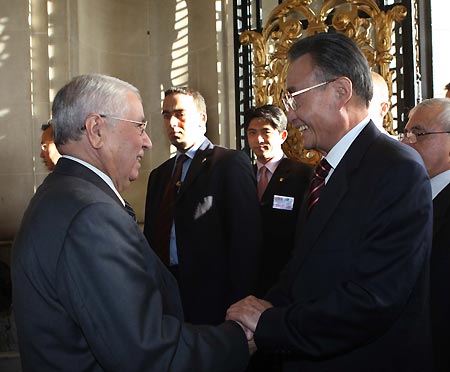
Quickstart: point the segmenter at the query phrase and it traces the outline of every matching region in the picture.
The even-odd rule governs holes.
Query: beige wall
[[[153,142],[153,150],[146,154],[140,177],[124,195],[136,209],[139,220],[143,219],[147,178],[151,170],[170,156],[173,152],[164,134],[160,117],[161,98],[165,89],[173,85],[189,85],[204,93],[208,106],[208,136],[216,143],[234,148],[235,140],[234,123],[228,119],[234,117],[233,56],[231,6],[226,0],[162,0],[31,0],[30,7],[28,0],[0,0],[0,102],[0,242],[13,238],[29,200],[47,173],[39,157],[40,125],[49,118],[51,101],[59,88],[72,77],[81,73],[94,72],[109,74],[130,82],[139,88],[143,97],[145,111],[150,123],[149,134]]]

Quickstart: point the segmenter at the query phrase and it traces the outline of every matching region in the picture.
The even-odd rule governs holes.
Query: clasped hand
[[[266,309],[273,307],[273,306],[270,302],[257,298],[253,296],[247,296],[247,297],[231,305],[227,311],[226,318],[228,320],[233,320],[239,323],[243,327],[248,341],[253,340],[253,335],[261,315]]]

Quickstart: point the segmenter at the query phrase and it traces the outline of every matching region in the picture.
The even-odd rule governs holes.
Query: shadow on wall
[[[0,242],[0,371],[5,372],[18,372],[22,370],[18,350],[17,334],[12,309],[11,281],[10,270],[10,262],[11,242]]]
[[[7,352],[18,351],[17,336],[15,330],[15,326],[12,311],[12,291],[10,270],[11,242],[0,242],[0,352]]]

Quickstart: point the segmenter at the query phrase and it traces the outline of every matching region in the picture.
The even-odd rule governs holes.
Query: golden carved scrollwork
[[[392,51],[393,41],[393,27],[396,22],[400,22],[406,17],[406,8],[398,4],[386,12],[380,10],[375,1],[371,0],[325,0],[319,1],[305,0],[286,0],[273,9],[261,33],[249,30],[242,33],[240,37],[240,42],[245,45],[251,45],[253,49],[254,87],[255,106],[271,103],[284,108],[281,101],[282,93],[285,88],[285,83],[288,65],[287,52],[290,46],[300,38],[320,32],[328,32],[330,27],[328,19],[331,16],[331,26],[337,31],[345,34],[356,41],[361,48],[367,59],[371,68],[378,71],[383,76],[387,83],[390,97],[392,96],[392,73],[389,68],[393,59]],[[289,125],[288,130],[289,134],[288,139],[283,146],[284,153],[291,158],[304,162],[314,164],[320,160],[321,156],[317,152],[303,149],[301,134],[298,130]],[[393,132],[392,116],[390,112],[385,118],[384,124],[388,131]]]

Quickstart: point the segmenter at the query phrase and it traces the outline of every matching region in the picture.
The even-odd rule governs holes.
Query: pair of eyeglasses
[[[293,111],[297,110],[298,106],[294,98],[295,97],[299,95],[307,92],[311,90],[328,84],[338,79],[339,78],[334,78],[324,82],[293,92],[286,91],[283,98],[282,99],[283,105],[284,105],[287,112],[291,110]]]
[[[417,143],[418,137],[427,135],[440,134],[450,134],[450,131],[443,131],[423,132],[417,132],[417,133],[405,130],[404,132],[398,135],[398,139],[401,141],[407,141],[408,143],[413,144]]]
[[[140,132],[140,134],[141,136],[144,132],[148,123],[149,122],[145,120],[141,122],[133,120],[121,118],[110,115],[102,114],[98,114],[103,118],[108,118],[123,121],[131,123],[136,124]]]

